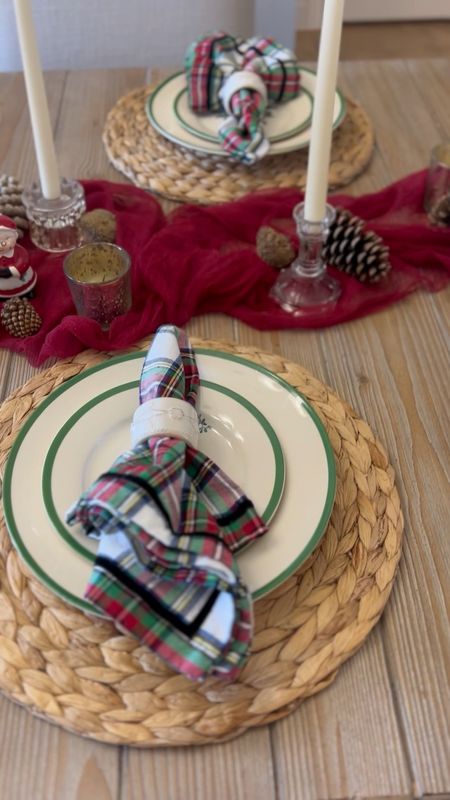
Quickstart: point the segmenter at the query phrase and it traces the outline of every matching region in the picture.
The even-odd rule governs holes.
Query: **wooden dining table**
[[[379,313],[328,329],[260,332],[226,316],[214,314],[193,319],[186,328],[191,335],[236,342],[279,354],[300,364],[346,399],[369,424],[386,448],[395,470],[405,521],[404,547],[398,575],[384,614],[362,648],[340,670],[332,686],[306,701],[287,718],[225,743],[196,747],[141,750],[89,741],[32,716],[30,712],[0,695],[0,796],[7,800],[308,800],[450,798],[450,716],[448,682],[450,663],[449,603],[450,597],[449,476],[449,292],[417,293]],[[374,191],[427,165],[432,146],[450,136],[449,60],[410,60],[342,62],[338,81],[344,92],[362,105],[372,119],[377,142],[369,167],[344,190],[353,195]],[[154,71],[139,69],[47,73],[46,82],[57,153],[62,175],[125,181],[109,164],[100,139],[106,115],[120,96],[160,75]],[[4,74],[0,76],[0,169],[29,183],[37,174],[22,74]],[[0,397],[6,397],[37,372],[24,358],[2,349],[0,353]],[[168,201],[160,201],[166,211],[172,206]]]

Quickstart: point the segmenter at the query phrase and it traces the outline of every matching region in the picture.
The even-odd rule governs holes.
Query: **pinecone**
[[[23,232],[28,229],[29,223],[26,214],[25,208],[22,201],[22,195],[23,187],[15,176],[0,175],[0,213],[10,217],[16,223],[19,237],[23,236]]]
[[[389,260],[389,249],[383,243],[383,239],[373,232],[364,231],[364,221],[344,209],[336,208],[336,217],[330,228],[324,247],[323,256],[325,261],[342,271],[355,277],[362,282],[375,283],[388,273],[391,267]]]
[[[41,318],[29,301],[25,298],[17,297],[6,301],[2,307],[0,317],[3,325],[11,336],[18,338],[23,338],[37,333],[41,326],[42,322]]]
[[[268,226],[263,226],[257,231],[256,244],[257,253],[261,259],[271,266],[281,269],[289,265],[295,257],[295,252],[288,237]]]
[[[450,194],[448,194],[441,198],[431,209],[428,216],[431,223],[443,227],[450,227]]]

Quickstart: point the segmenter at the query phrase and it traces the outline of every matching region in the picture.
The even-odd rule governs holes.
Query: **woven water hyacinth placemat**
[[[103,142],[110,162],[136,185],[172,200],[186,202],[214,203],[233,200],[249,192],[262,189],[295,187],[302,189],[306,184],[307,148],[281,155],[266,157],[252,167],[239,164],[226,157],[205,155],[181,147],[164,138],[150,124],[145,111],[146,99],[154,87],[145,87],[134,90],[121,98],[108,114],[103,133]],[[367,113],[357,104],[347,98],[347,114],[339,128],[334,130],[328,186],[333,189],[346,185],[366,167],[372,155],[374,144],[373,128]]]
[[[249,728],[268,724],[291,713],[303,700],[331,684],[340,666],[359,648],[379,618],[388,599],[400,557],[403,522],[393,469],[383,448],[367,425],[349,406],[299,365],[249,347],[192,339],[194,345],[233,352],[267,367],[299,390],[315,408],[325,425],[336,457],[337,492],[331,520],[319,546],[293,577],[255,604],[256,628],[251,655],[238,681],[228,686],[213,678],[197,685],[174,673],[134,639],[118,634],[112,623],[88,615],[66,604],[38,581],[22,563],[9,538],[2,516],[0,523],[0,690],[9,698],[28,707],[35,714],[76,733],[102,741],[146,747],[219,742],[236,736]],[[15,436],[31,411],[57,386],[109,356],[89,351],[53,366],[31,379],[0,407],[0,467],[2,472]]]

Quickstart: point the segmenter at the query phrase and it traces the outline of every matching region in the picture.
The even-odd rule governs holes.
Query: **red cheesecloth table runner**
[[[422,208],[426,170],[405,178],[376,193],[355,198],[344,195],[332,195],[331,204],[343,207],[367,221],[367,227],[381,236],[390,249],[391,273],[376,286],[364,285],[353,278],[330,268],[341,279],[343,290],[338,303],[325,319],[321,315],[304,320],[290,316],[269,298],[269,291],[279,272],[258,258],[255,246],[256,232],[261,225],[272,225],[295,238],[294,224],[291,218],[293,208],[302,198],[302,193],[292,189],[259,192],[230,203],[205,207],[186,205],[176,209],[166,220],[156,199],[134,186],[98,181],[83,181],[88,209],[103,208],[114,212],[117,218],[117,242],[131,254],[133,303],[131,311],[114,320],[108,332],[102,331],[98,323],[76,315],[62,269],[63,256],[38,251],[27,239],[22,243],[29,251],[31,262],[38,275],[35,298],[31,301],[44,321],[38,334],[21,340],[10,337],[0,326],[0,346],[25,354],[33,364],[40,364],[50,357],[69,357],[89,347],[103,351],[124,350],[165,323],[183,326],[196,315],[221,311],[260,330],[329,326],[374,312],[418,289],[438,291],[450,282],[450,230],[430,225]]]

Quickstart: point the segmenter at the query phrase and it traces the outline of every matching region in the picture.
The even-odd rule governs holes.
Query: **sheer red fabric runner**
[[[98,181],[84,181],[88,209],[105,208],[117,215],[117,243],[127,249],[132,259],[133,306],[130,312],[114,320],[108,332],[102,331],[97,322],[76,315],[62,269],[63,256],[45,253],[24,242],[38,276],[34,306],[43,319],[42,329],[37,334],[22,340],[11,338],[0,325],[0,347],[24,353],[32,364],[40,364],[50,357],[68,357],[88,348],[123,351],[165,322],[182,326],[195,315],[219,312],[235,317],[258,329],[313,328],[332,325],[377,311],[418,289],[437,292],[450,282],[450,229],[431,226],[422,208],[426,171],[408,176],[376,193],[355,198],[344,195],[331,196],[332,204],[344,207],[367,221],[367,227],[379,234],[390,248],[392,269],[388,276],[376,286],[362,285],[355,279],[333,270],[342,282],[343,291],[338,303],[324,320],[323,315],[305,320],[292,317],[277,306],[267,295],[278,273],[259,258],[255,248],[256,232],[261,225],[270,225],[290,235],[297,245],[291,216],[294,205],[303,198],[297,190],[279,190],[254,193],[232,203],[209,206],[182,205],[166,219],[156,199],[134,186]]]

